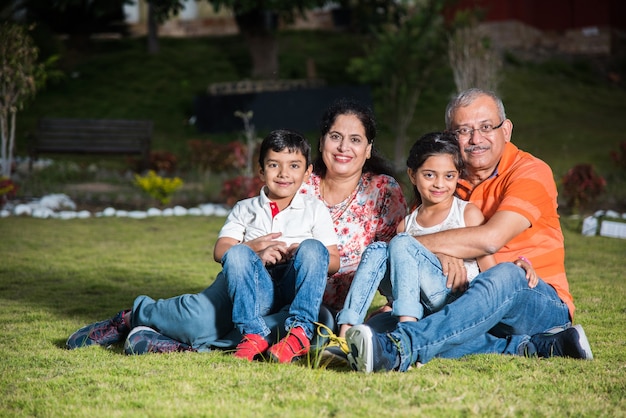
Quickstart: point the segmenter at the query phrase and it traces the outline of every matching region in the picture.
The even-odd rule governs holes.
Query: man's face
[[[465,135],[457,135],[463,158],[470,172],[486,172],[490,174],[494,171],[503,154],[506,143],[510,141],[512,129],[512,123],[508,119],[501,121],[496,104],[492,98],[482,94],[468,106],[457,108],[453,115],[451,130],[456,131],[461,130],[470,133]],[[491,130],[487,133],[481,132],[481,128],[485,131]]]

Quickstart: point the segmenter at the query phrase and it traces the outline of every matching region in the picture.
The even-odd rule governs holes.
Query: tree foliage
[[[2,167],[1,176],[10,177],[15,141],[15,129],[16,115],[28,99],[35,95],[37,89],[45,79],[45,65],[37,63],[38,51],[27,31],[23,26],[12,23],[1,23],[0,28],[0,122],[1,146],[1,156],[0,163]]]
[[[92,35],[96,33],[107,32],[116,32],[125,33],[127,27],[124,21],[123,4],[132,4],[134,0],[23,0],[17,3],[17,9],[23,13],[27,22],[46,25],[54,32],[68,35],[72,47],[85,50]]]
[[[395,136],[394,155],[394,164],[397,170],[404,166],[408,128],[414,116],[414,112],[422,92],[431,82],[431,73],[445,63],[446,39],[446,30],[441,12],[447,0],[432,0],[412,1],[404,0],[397,3],[399,20],[392,21],[375,32],[373,42],[369,45],[363,57],[353,59],[348,70],[357,75],[361,81],[372,85],[385,107],[379,114],[387,123]]]

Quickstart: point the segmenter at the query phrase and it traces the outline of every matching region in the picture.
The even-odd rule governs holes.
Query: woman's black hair
[[[319,175],[323,178],[326,174],[327,168],[322,158],[320,151],[321,140],[327,134],[339,115],[354,115],[360,120],[364,128],[368,143],[373,144],[377,133],[376,122],[372,110],[367,106],[356,100],[348,98],[342,98],[335,101],[327,108],[322,117],[320,125],[320,136],[318,140],[318,154],[313,163],[313,172]],[[363,173],[384,174],[392,176],[394,175],[392,166],[378,151],[373,145],[372,148],[371,157],[365,161],[362,171]]]
[[[305,158],[307,168],[310,163],[310,145],[303,135],[295,131],[286,129],[278,129],[270,132],[264,139],[261,144],[259,154],[259,164],[262,170],[263,169],[266,156],[270,150],[277,152],[280,152],[287,148],[291,152],[300,152]]]
[[[464,163],[459,145],[454,134],[447,132],[432,132],[423,135],[415,142],[411,148],[406,162],[407,168],[414,172],[420,168],[429,157],[444,154],[450,155],[456,168],[460,175],[463,173]],[[412,207],[417,206],[422,203],[420,194],[417,189],[413,184],[415,199],[415,203]]]

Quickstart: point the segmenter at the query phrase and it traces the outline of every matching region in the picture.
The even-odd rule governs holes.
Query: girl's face
[[[459,173],[455,166],[452,156],[448,154],[440,154],[429,157],[417,170],[407,169],[407,173],[412,183],[416,188],[422,199],[422,204],[427,205],[434,205],[445,201],[451,199],[456,189]]]
[[[322,158],[327,168],[327,175],[334,176],[345,176],[360,175],[366,160],[371,157],[372,144],[369,143],[365,134],[365,130],[361,122],[355,115],[348,114],[346,115],[338,115],[328,132],[321,140],[321,152]]]

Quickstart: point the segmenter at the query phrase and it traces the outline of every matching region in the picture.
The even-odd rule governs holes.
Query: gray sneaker
[[[346,332],[346,340],[350,350],[348,356],[348,360],[354,370],[367,373],[379,371],[389,371],[398,369],[400,362],[400,354],[398,344],[389,334],[381,334],[373,332],[369,326],[360,324],[352,327]]]

